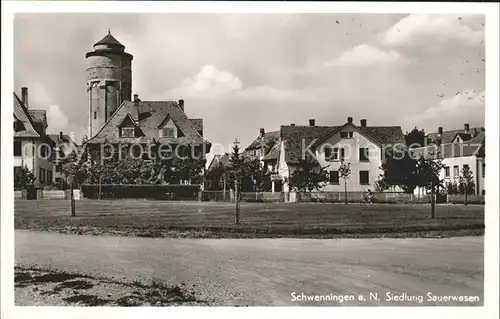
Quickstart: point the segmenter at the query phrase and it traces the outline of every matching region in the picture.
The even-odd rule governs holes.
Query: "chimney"
[[[134,94],[134,95],[133,99],[134,97],[133,101],[135,102],[139,102],[140,100],[139,99],[139,95],[138,94]]]
[[[261,137],[264,136],[265,132],[265,129],[264,128],[260,128],[260,135]]]
[[[464,124],[464,130],[466,134],[468,134],[470,129],[470,128],[469,124]]]
[[[347,120],[348,123],[351,124],[353,123],[353,118],[352,117],[348,117]]]
[[[438,135],[442,135],[443,133],[443,127],[438,127]]]
[[[291,123],[290,126],[294,127],[296,125],[293,123]]]
[[[361,119],[360,121],[361,127],[366,127],[367,125],[367,120],[365,119]]]
[[[315,119],[309,119],[309,126],[314,127],[315,125]]]
[[[442,137],[443,131],[443,127],[438,127],[438,134],[436,139],[436,143],[439,147],[441,144]]]
[[[59,134],[59,138],[62,142],[63,138],[63,132],[62,131],[58,132],[61,134]]]
[[[28,107],[28,88],[26,87],[22,87],[22,98],[21,98],[23,103],[26,107],[27,109]]]
[[[178,105],[180,109],[184,112],[184,101],[185,100],[181,99],[178,101]]]

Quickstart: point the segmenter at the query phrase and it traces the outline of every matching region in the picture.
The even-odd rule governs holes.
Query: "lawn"
[[[442,237],[464,235],[480,235],[484,233],[484,206],[474,205],[439,205],[436,209],[436,219],[430,219],[430,205],[392,204],[328,204],[306,203],[295,204],[275,203],[271,204],[253,203],[242,203],[241,208],[241,225],[234,226],[234,204],[228,203],[198,202],[179,202],[136,200],[84,200],[76,201],[76,217],[70,217],[70,202],[63,200],[41,200],[35,201],[17,200],[15,204],[15,228],[81,234],[138,236],[147,237],[199,237],[203,238],[280,237],[300,237],[323,238],[353,237]]]

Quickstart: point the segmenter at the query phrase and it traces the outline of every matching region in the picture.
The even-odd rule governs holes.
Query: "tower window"
[[[93,112],[94,121],[95,120],[97,119],[97,112]]]

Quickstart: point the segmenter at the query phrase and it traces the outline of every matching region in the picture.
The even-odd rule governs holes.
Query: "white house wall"
[[[326,161],[323,147],[326,145],[345,149],[345,161],[350,163],[351,173],[350,178],[347,179],[347,191],[365,191],[369,189],[373,190],[376,182],[382,172],[380,168],[381,166],[381,150],[379,146],[371,140],[361,134],[353,127],[348,126],[342,131],[347,132],[353,132],[353,138],[341,138],[339,132],[330,138],[317,148],[316,155],[319,161],[323,166],[327,166],[327,171],[338,171],[341,165],[340,160],[332,160]],[[344,191],[344,180],[339,177],[339,184],[329,184],[325,186],[324,191]],[[359,161],[359,148],[369,148],[369,161]],[[365,185],[360,183],[359,171],[369,171],[369,184]]]

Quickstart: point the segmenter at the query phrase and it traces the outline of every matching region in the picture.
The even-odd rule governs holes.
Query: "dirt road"
[[[147,281],[154,279],[170,284],[185,283],[196,287],[197,294],[206,300],[217,304],[258,306],[275,305],[335,306],[370,305],[416,306],[445,305],[466,306],[483,304],[483,237],[465,237],[441,239],[348,239],[326,240],[288,239],[160,239],[69,235],[15,230],[16,265],[32,264],[97,276],[111,277],[121,280],[132,281],[137,279]],[[472,299],[458,301],[440,300],[441,296],[477,296],[479,301]],[[314,298],[308,301],[303,298]]]

